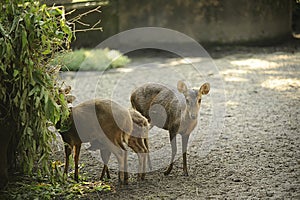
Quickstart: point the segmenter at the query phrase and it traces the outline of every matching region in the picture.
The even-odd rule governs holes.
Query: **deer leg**
[[[143,154],[143,158],[142,156],[143,161],[142,162],[143,164],[142,167],[143,165],[142,169],[141,180],[145,180],[146,166],[147,159],[147,155],[148,155],[148,159],[149,157],[149,153],[148,152],[146,156],[146,154]]]
[[[148,139],[149,138],[145,139],[144,140],[145,145],[147,149],[146,155],[147,153],[147,159],[149,170],[152,170],[152,166],[150,158],[150,153],[149,148]]]
[[[128,167],[127,158],[128,154],[127,156],[127,151],[125,151],[123,152],[124,166],[124,184],[127,185],[128,185],[128,178],[129,180],[128,171]]]
[[[75,172],[74,177],[75,181],[79,182],[78,181],[78,176],[79,166],[78,168],[79,159],[81,144],[77,144],[76,146],[75,144],[75,153],[74,157],[75,165]]]
[[[104,163],[104,165],[101,175],[100,180],[103,180],[106,172],[107,175],[107,178],[110,179],[110,176],[108,166],[108,162],[110,158],[111,152],[107,150],[101,150],[101,157]]]
[[[109,171],[108,167],[105,163],[101,174],[100,180],[104,181],[102,180],[104,180],[105,172],[107,174],[107,178],[110,179],[111,178],[109,172]]]
[[[168,168],[164,173],[164,175],[169,175],[173,167],[174,159],[177,152],[176,139],[176,135],[170,134],[170,139],[172,151],[171,160],[170,164]]]
[[[111,179],[108,167],[106,164],[106,170],[107,178],[110,179]]]
[[[187,163],[187,146],[189,138],[189,135],[182,135],[182,145],[183,161],[183,173],[184,171],[183,175],[185,176],[188,176]]]
[[[127,160],[126,154],[123,152],[125,150],[121,150],[116,154],[115,154],[117,158],[119,166],[119,171],[118,176],[119,184],[121,185],[125,185],[126,183],[126,179],[128,179],[128,175],[126,175],[125,170],[125,166],[127,162],[125,164],[125,159]]]
[[[68,173],[69,163],[69,157],[71,154],[72,149],[70,145],[69,144],[65,144],[65,167],[64,172],[67,176]]]
[[[143,152],[139,152],[141,153],[137,153],[139,162],[138,173],[138,180],[143,180],[145,179],[146,163],[146,158],[147,158],[145,153]]]

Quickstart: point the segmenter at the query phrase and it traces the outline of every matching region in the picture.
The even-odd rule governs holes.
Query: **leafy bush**
[[[66,101],[63,95],[59,94],[60,83],[58,85],[57,75],[58,69],[48,65],[49,61],[56,53],[61,51],[68,47],[72,37],[72,31],[65,20],[63,8],[59,7],[48,7],[45,5],[40,5],[38,1],[32,0],[4,0],[0,2],[0,113],[0,127],[5,127],[7,131],[0,134],[1,138],[11,138],[8,149],[1,149],[1,155],[6,155],[6,150],[11,153],[8,159],[11,163],[13,157],[20,170],[27,174],[32,174],[33,170],[37,169],[38,174],[49,174],[49,155],[51,151],[50,144],[55,135],[48,130],[49,123],[56,124],[58,121],[66,119],[69,115]],[[6,165],[1,165],[3,169],[7,170]]]
[[[116,68],[124,66],[130,62],[130,59],[126,56],[123,55],[119,52],[115,50],[103,49],[96,49],[90,50],[83,49],[65,53],[56,57],[52,62],[53,65],[61,65],[63,71],[78,71],[79,69],[85,71],[103,71],[112,68]]]

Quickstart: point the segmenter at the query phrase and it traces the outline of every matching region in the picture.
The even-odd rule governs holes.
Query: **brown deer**
[[[115,155],[119,164],[119,180],[120,184],[128,184],[127,161],[127,152],[124,144],[128,144],[128,139],[132,131],[132,119],[128,110],[122,106],[110,100],[101,99],[91,100],[82,103],[72,108],[70,119],[71,128],[65,132],[61,133],[63,140],[65,143],[65,173],[67,173],[69,164],[69,157],[73,148],[75,148],[75,153],[74,157],[75,165],[75,172],[74,179],[78,182],[78,166],[81,144],[84,142],[98,141],[100,145],[101,155],[104,161],[104,163],[112,152]]]
[[[148,133],[149,127],[148,120],[137,111],[133,109],[129,109],[133,124],[133,129],[131,134],[129,138],[128,139],[128,145],[138,156],[139,163],[138,174],[138,179],[143,180],[145,179],[145,175],[147,159],[146,155],[147,156],[149,152],[148,147]],[[101,156],[104,163],[104,165],[100,179],[103,180],[103,179],[106,173],[108,179],[109,178],[110,178],[109,170],[107,165],[111,154],[112,153],[106,150],[101,150]],[[95,140],[91,142],[91,146],[87,149],[91,150],[95,150],[100,149],[100,142],[97,140]]]
[[[198,114],[200,107],[202,96],[208,94],[210,87],[210,83],[204,83],[199,90],[189,89],[184,82],[178,80],[177,89],[154,83],[149,83],[135,89],[131,95],[131,101],[132,107],[139,111],[143,115],[147,118],[151,125],[151,127],[156,126],[169,131],[169,137],[172,149],[171,161],[169,166],[163,174],[167,175],[170,173],[173,167],[174,159],[177,152],[176,139],[176,135],[180,134],[182,137],[183,167],[184,175],[188,177],[187,162],[187,146],[190,134],[196,126]]]

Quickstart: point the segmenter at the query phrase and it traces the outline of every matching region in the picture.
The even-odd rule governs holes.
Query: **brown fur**
[[[138,179],[144,180],[145,176],[146,166],[147,161],[147,157],[145,157],[149,154],[148,145],[148,135],[149,125],[147,119],[143,116],[137,111],[133,109],[129,110],[132,119],[133,125],[133,129],[131,134],[129,138],[128,139],[128,145],[138,156],[139,162]],[[95,140],[91,142],[91,147],[89,147],[89,150],[95,150],[100,149],[100,145],[102,145],[97,141],[99,140]],[[108,167],[106,162],[104,164],[103,170],[102,172],[101,179],[103,179],[105,175],[105,173],[107,174],[107,178],[110,178]],[[108,158],[107,162],[108,162],[109,158]],[[151,165],[150,162],[149,165]]]
[[[67,131],[61,134],[64,142],[66,143],[65,148],[66,159],[65,168],[65,174],[68,171],[69,157],[73,148],[75,149],[74,162],[75,160],[75,173],[74,177],[77,182],[78,180],[78,166],[81,144],[85,142],[97,141],[101,144],[99,146],[101,150],[101,156],[105,164],[107,165],[110,154],[113,153],[117,158],[119,165],[119,180],[121,184],[128,184],[127,163],[127,152],[124,144],[128,144],[128,139],[132,131],[132,120],[129,111],[120,105],[110,100],[100,99],[95,99],[80,104],[72,108],[72,113],[70,118],[71,122],[71,128]]]
[[[202,95],[208,94],[210,87],[209,83],[206,83],[201,86],[199,90],[188,89],[184,82],[178,80],[177,89],[154,83],[148,83],[136,89],[131,95],[131,102],[132,106],[146,117],[152,126],[156,126],[168,130],[172,149],[171,163],[165,173],[166,176],[171,172],[175,156],[177,151],[176,142],[176,134],[180,134],[182,137],[183,165],[184,175],[188,175],[186,157],[187,145],[190,133],[191,133],[197,124],[197,118],[200,107]]]

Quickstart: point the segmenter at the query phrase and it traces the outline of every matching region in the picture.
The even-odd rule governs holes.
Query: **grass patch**
[[[122,55],[119,51],[106,49],[94,49],[90,50],[84,49],[80,49],[59,55],[50,63],[53,65],[60,65],[62,71],[103,71],[109,69],[122,67],[129,63],[130,59],[126,56]]]
[[[22,179],[9,184],[7,190],[0,192],[0,199],[12,199],[16,200],[37,199],[75,199],[87,197],[91,193],[96,193],[100,194],[111,191],[111,187],[103,182],[101,181],[88,182],[86,181],[80,181],[79,183],[72,181],[71,183],[70,181],[63,183],[59,184],[55,184],[47,183],[47,181],[37,180],[32,179],[32,177],[24,177],[23,175]]]
[[[87,181],[88,177],[83,174],[79,176],[79,183],[73,180],[74,173],[69,173],[67,178],[63,173],[63,166],[58,160],[52,163],[53,167],[53,171],[54,175],[51,177],[47,177],[41,178],[36,174],[32,176],[27,176],[20,174],[16,174],[12,176],[7,188],[0,192],[0,199],[28,200],[35,199],[72,199],[87,198],[91,195],[97,193],[97,196],[102,194],[113,190],[111,186],[101,181]]]

